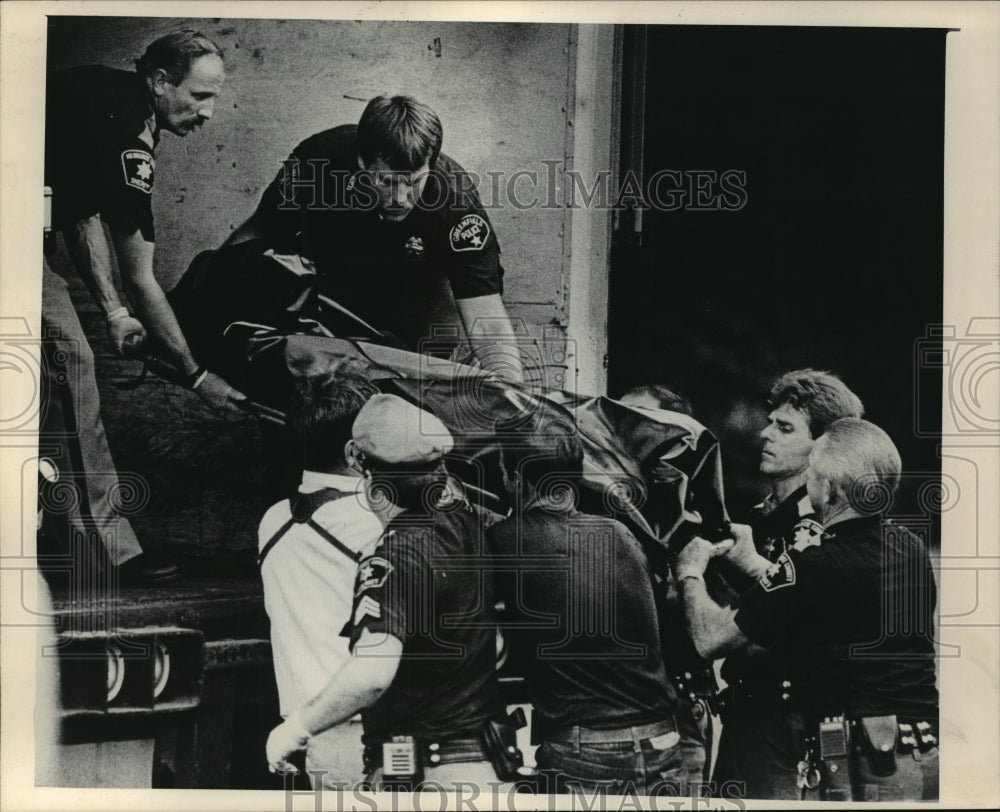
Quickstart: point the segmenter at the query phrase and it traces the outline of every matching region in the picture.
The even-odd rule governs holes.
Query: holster
[[[487,720],[483,725],[483,740],[487,755],[498,777],[503,781],[512,781],[524,777],[528,771],[524,766],[523,754],[518,747],[516,732],[527,725],[524,709],[519,707],[503,718]]]
[[[857,739],[858,749],[867,760],[869,768],[874,775],[885,777],[893,775],[896,771],[896,750],[898,730],[897,717],[893,715],[861,718],[854,726]]]

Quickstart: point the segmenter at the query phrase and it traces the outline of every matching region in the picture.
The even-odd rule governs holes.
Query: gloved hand
[[[728,539],[715,543],[710,542],[700,536],[696,536],[681,549],[673,566],[675,578],[679,583],[686,576],[702,577],[711,558],[726,554],[735,544],[734,540]]]
[[[730,529],[736,543],[725,552],[723,560],[751,578],[759,579],[770,566],[770,562],[757,552],[753,539],[751,526],[740,524],[731,524]]]
[[[123,314],[107,320],[107,327],[109,336],[116,351],[119,355],[123,355],[125,348],[138,349],[145,341],[147,333],[141,322],[137,319],[129,315],[122,307],[118,312],[122,312]]]
[[[207,372],[200,382],[195,385],[194,390],[205,402],[214,408],[221,410],[237,410],[236,404],[247,399],[245,395],[233,388],[220,377],[212,372]]]
[[[288,758],[305,747],[310,736],[297,714],[292,713],[286,720],[271,731],[266,744],[266,756],[271,774],[277,772],[297,774],[298,770],[295,766],[288,762]]]

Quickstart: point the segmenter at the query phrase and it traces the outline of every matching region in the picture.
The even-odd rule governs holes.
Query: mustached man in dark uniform
[[[62,233],[72,262],[103,313],[111,340],[118,353],[147,341],[178,368],[194,391],[213,407],[226,408],[243,397],[220,378],[199,365],[191,353],[167,299],[153,273],[154,229],[151,202],[155,173],[154,149],[163,130],[183,137],[210,120],[225,77],[221,49],[198,31],[182,30],[155,40],[137,62],[134,73],[98,66],[72,68],[49,75],[46,100],[45,183],[51,188],[53,228]],[[66,281],[50,269],[47,259],[43,261],[42,320],[46,337],[46,380],[48,401],[40,431],[41,444],[58,446],[56,467],[83,479],[81,508],[69,517],[74,533],[98,533],[121,579],[152,580],[176,575],[177,566],[145,557],[128,522],[117,514],[110,495],[120,489],[101,421],[93,355],[71,301]],[[112,252],[102,225],[109,228],[123,288],[135,315],[123,304],[112,276]]]
[[[443,457],[454,445],[450,433],[436,417],[393,395],[376,395],[364,405],[355,421],[348,454],[365,476],[368,501],[386,526],[374,553],[360,561],[349,630],[352,655],[320,693],[295,710],[269,736],[266,755],[272,770],[286,770],[289,755],[307,746],[311,737],[361,711],[363,722],[367,781],[374,789],[431,786],[453,791],[458,781],[483,786],[499,782],[484,730],[488,721],[503,716],[496,671],[497,658],[492,575],[487,566],[476,569],[475,560],[483,555],[479,514],[450,491]]]
[[[793,800],[799,798],[797,765],[801,757],[798,745],[804,728],[795,654],[780,642],[759,654],[734,653],[727,657],[720,671],[729,688],[719,697],[723,723],[713,781],[717,788],[729,782],[743,783],[746,797],[758,799]],[[763,441],[759,470],[770,480],[771,491],[767,498],[753,509],[748,520],[758,552],[773,563],[800,539],[807,539],[821,531],[805,488],[809,454],[818,438],[835,419],[862,416],[862,402],[838,377],[828,372],[803,369],[785,373],[775,382],[770,393],[768,422],[760,434]],[[752,584],[735,572],[731,581],[745,588]]]
[[[928,554],[920,539],[881,516],[898,484],[902,465],[897,450],[885,432],[867,421],[848,417],[833,422],[811,448],[806,487],[824,532],[800,539],[773,563],[755,551],[748,527],[734,526],[735,540],[714,545],[697,538],[680,552],[676,565],[692,637],[704,657],[784,643],[793,654],[801,675],[798,692],[806,726],[800,765],[800,797],[819,800],[892,801],[936,800],[938,793],[938,697],[935,674],[934,621],[936,586]],[[759,581],[742,595],[737,612],[715,605],[704,588],[703,572],[711,556],[722,556]]]
[[[408,96],[379,97],[370,101],[357,125],[344,125],[315,134],[297,146],[264,193],[256,211],[228,240],[229,245],[258,237],[267,247],[300,253],[315,263],[323,292],[379,330],[388,331],[410,349],[427,353],[432,348],[422,342],[436,335],[433,347],[439,349],[463,328],[481,365],[508,380],[520,381],[523,374],[511,324],[501,297],[503,276],[498,238],[465,170],[441,151],[444,130],[434,110]]]
[[[512,515],[489,529],[490,547],[506,577],[497,576],[508,612],[512,653],[522,664],[534,707],[532,739],[540,744],[536,753],[537,768],[554,779],[548,791],[620,794],[687,795],[685,764],[676,717],[677,701],[663,662],[652,571],[641,545],[624,525],[612,518],[581,513],[575,509],[574,490],[583,472],[583,447],[569,415],[564,420],[547,419],[513,433],[504,442],[502,457],[506,487],[515,506]]]

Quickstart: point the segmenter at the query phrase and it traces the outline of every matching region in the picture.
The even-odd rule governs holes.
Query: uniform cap
[[[377,394],[367,401],[358,414],[352,427],[352,435],[359,451],[390,465],[404,464],[419,465],[435,462],[455,446],[452,436],[444,424],[434,415],[397,396],[389,394]]]

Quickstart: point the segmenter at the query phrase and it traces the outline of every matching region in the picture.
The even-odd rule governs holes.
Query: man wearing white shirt
[[[319,692],[350,657],[347,638],[340,633],[350,618],[358,562],[374,548],[383,528],[368,506],[361,476],[350,467],[345,450],[357,412],[378,390],[364,378],[346,373],[333,373],[304,380],[290,402],[286,421],[291,454],[301,460],[304,468],[298,494],[271,507],[262,519],[258,533],[265,606],[271,622],[271,641],[281,714],[283,718]],[[323,783],[357,782],[363,775],[360,753],[360,727],[347,722],[310,739],[306,757],[307,770],[321,770]]]

